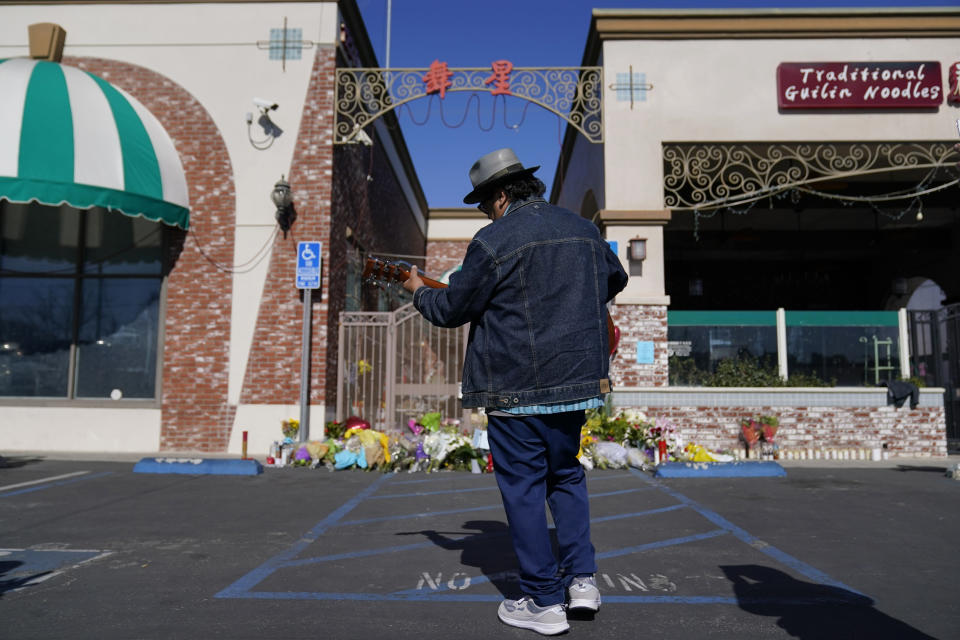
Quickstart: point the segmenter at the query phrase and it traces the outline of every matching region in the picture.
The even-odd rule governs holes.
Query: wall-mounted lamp
[[[283,232],[284,240],[287,236],[287,233],[291,227],[297,216],[293,204],[293,198],[291,189],[289,184],[282,175],[280,180],[276,183],[271,194],[271,199],[276,207],[275,217],[279,226]]]
[[[647,256],[647,251],[646,246],[647,240],[644,238],[634,238],[629,241],[628,248],[628,255],[630,271],[630,275],[642,276],[642,264]]]

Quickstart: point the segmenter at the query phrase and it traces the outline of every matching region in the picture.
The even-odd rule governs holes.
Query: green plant
[[[699,369],[692,357],[685,357],[673,356],[668,359],[669,383],[672,386],[706,386],[703,381],[709,374]]]
[[[710,372],[699,369],[692,358],[683,358],[675,356],[669,359],[669,381],[671,385],[681,386],[728,387],[828,387],[836,385],[836,380],[826,382],[811,374],[797,374],[789,376],[787,380],[783,380],[779,375],[776,365],[767,360],[763,361],[751,356],[721,360],[717,363],[715,371]]]
[[[329,421],[325,423],[325,432],[328,439],[341,439],[346,431],[346,424],[336,421]]]

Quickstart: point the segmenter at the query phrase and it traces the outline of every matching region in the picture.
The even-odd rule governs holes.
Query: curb
[[[133,471],[137,473],[181,474],[198,475],[257,475],[263,473],[263,467],[259,462],[253,459],[210,459],[188,458],[143,458],[134,466]]]
[[[783,477],[787,475],[783,467],[776,462],[762,461],[755,462],[669,462],[658,465],[654,473],[654,477],[665,478],[707,478],[722,477],[726,478],[739,477]]]

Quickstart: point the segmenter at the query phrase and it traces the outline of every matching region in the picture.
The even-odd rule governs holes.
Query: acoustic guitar
[[[373,257],[367,257],[362,276],[364,282],[374,283],[393,282],[404,283],[410,276],[410,265],[400,262],[389,262]],[[611,360],[616,354],[620,336],[620,331],[614,324],[609,312],[607,311],[606,320]],[[448,285],[419,273],[417,274],[426,286],[433,288],[446,288]]]

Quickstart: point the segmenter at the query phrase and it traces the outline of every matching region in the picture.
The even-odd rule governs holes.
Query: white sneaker
[[[535,604],[531,598],[525,596],[517,600],[503,600],[498,609],[498,617],[506,624],[521,628],[530,629],[544,635],[552,635],[561,633],[569,629],[564,608],[559,604],[546,607],[541,607]]]
[[[601,603],[601,596],[599,590],[593,577],[576,577],[568,589],[569,601],[569,609],[598,611]]]

